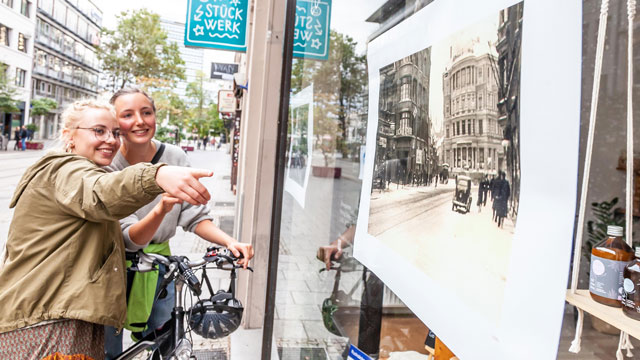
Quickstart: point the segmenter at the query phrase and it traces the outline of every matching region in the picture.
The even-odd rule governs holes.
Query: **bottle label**
[[[623,288],[624,290],[622,298],[622,305],[628,309],[633,311],[640,314],[640,304],[636,304],[635,299],[637,300],[637,293],[639,289],[630,278],[624,278],[623,283]]]
[[[591,265],[589,287],[590,292],[596,295],[607,298],[617,300],[621,300],[623,291],[623,271],[625,267],[629,262],[627,261],[620,261],[605,259],[597,256],[591,255]]]

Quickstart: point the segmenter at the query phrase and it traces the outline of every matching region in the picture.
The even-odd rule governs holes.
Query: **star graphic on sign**
[[[239,0],[231,0],[230,4],[236,6],[238,6],[240,2]]]
[[[318,49],[320,48],[321,44],[320,40],[317,39],[313,39],[312,42],[311,47]]]
[[[198,25],[194,27],[195,36],[200,36],[204,34],[204,27],[200,25]]]

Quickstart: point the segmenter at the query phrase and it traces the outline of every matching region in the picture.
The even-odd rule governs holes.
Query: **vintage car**
[[[459,207],[465,209],[465,212],[469,213],[472,204],[471,189],[472,181],[470,177],[459,175],[456,180],[456,186],[452,203],[452,211],[456,211]]]

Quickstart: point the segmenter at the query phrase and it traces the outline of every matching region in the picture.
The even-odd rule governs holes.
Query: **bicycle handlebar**
[[[244,268],[236,263],[242,256],[238,257],[234,256],[230,250],[222,247],[217,247],[213,246],[208,248],[203,258],[195,261],[190,261],[186,256],[164,256],[159,254],[149,253],[145,253],[141,250],[133,254],[127,253],[127,260],[131,260],[133,263],[130,269],[139,272],[147,272],[157,270],[155,264],[162,264],[170,268],[162,282],[160,287],[163,288],[174,278],[176,270],[192,290],[199,296],[201,292],[201,283],[191,269],[207,265],[208,264],[214,264],[217,269],[234,271],[239,268]],[[253,272],[251,267],[246,268]],[[234,272],[231,276],[235,276]]]

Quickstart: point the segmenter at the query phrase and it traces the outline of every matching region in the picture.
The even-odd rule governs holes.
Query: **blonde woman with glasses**
[[[109,165],[120,147],[120,128],[112,105],[86,99],[69,105],[62,115],[64,126],[61,133],[62,149],[49,152],[27,169],[17,187],[10,204],[15,210],[10,227],[0,280],[0,359],[70,359],[104,359],[104,325],[122,328],[126,316],[124,244],[118,220],[132,213],[164,192],[193,205],[205,204],[211,197],[198,178],[213,175],[209,171],[157,164],[141,163],[118,172],[107,173],[102,167]]]

